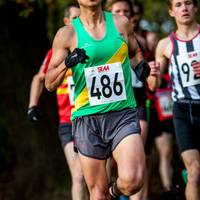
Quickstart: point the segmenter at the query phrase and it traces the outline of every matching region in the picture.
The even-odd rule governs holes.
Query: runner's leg
[[[116,183],[115,192],[118,196],[122,193],[128,196],[129,196],[136,193],[142,188],[143,184],[144,175],[145,163],[145,159],[144,148],[141,136],[138,134],[131,134],[123,139],[117,146],[114,150],[113,152],[113,156],[115,160],[117,163],[118,173],[118,177]]]
[[[90,200],[109,200],[110,198],[108,187],[108,179],[106,171],[106,160],[100,160],[88,157],[85,156],[79,153],[81,164],[86,182],[87,185],[89,190],[90,196]]]
[[[74,147],[73,142],[68,142],[64,147],[64,151],[65,155],[70,171],[72,179],[72,199],[75,200],[87,200],[89,199],[88,196],[87,188],[84,180],[83,173],[81,167],[79,158],[77,153],[74,152]]]
[[[148,185],[148,180],[147,173],[148,175],[147,169],[146,167],[145,172],[144,184],[141,190],[137,193],[129,197],[130,200],[141,200],[143,198],[143,194],[146,189],[147,189]],[[148,124],[147,120],[142,120],[140,119],[141,133],[141,135],[144,145],[146,142],[148,131]]]
[[[188,181],[186,187],[186,199],[189,200],[199,200],[200,198],[200,155],[198,150],[186,150],[188,151],[184,151],[181,155],[183,159],[184,163],[188,173]]]
[[[160,159],[159,160],[159,167],[160,175],[164,189],[167,191],[171,189],[172,185],[172,175],[173,171],[171,162],[172,158],[172,139],[173,139],[171,134],[163,132],[161,136],[156,137],[155,142],[156,146],[158,150]]]

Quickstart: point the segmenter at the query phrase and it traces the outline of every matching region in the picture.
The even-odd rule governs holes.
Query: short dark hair
[[[174,0],[167,0],[168,7],[171,8],[172,6],[172,1]],[[193,4],[197,7],[198,5],[198,1],[196,0],[192,0]]]
[[[70,2],[64,10],[64,17],[69,17],[70,16],[70,12],[69,11],[71,7],[73,7],[80,8],[79,4],[76,2],[72,2],[71,4]]]
[[[110,0],[108,1],[107,1],[104,7],[106,10],[111,11],[111,9],[112,5],[118,2],[125,2],[129,5],[131,16],[133,15],[133,11],[132,4],[131,0]]]
[[[134,1],[133,4],[133,6],[137,6],[139,9],[139,11],[142,15],[144,12],[144,8],[141,2],[137,1]]]

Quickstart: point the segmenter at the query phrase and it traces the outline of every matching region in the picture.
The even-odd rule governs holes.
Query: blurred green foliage
[[[58,27],[62,26],[63,11],[67,4],[71,2],[71,0],[0,0],[0,6],[1,6],[9,2],[13,2],[19,4],[19,5],[24,8],[19,12],[19,16],[24,18],[26,19],[33,13],[38,9],[39,9],[46,14],[46,27],[48,36],[51,42],[53,38],[55,33],[58,28]]]
[[[15,2],[24,6],[24,9],[20,11],[19,16],[26,18],[33,12],[34,12],[34,7],[36,6],[42,10],[42,11],[46,11],[46,21],[47,33],[50,40],[51,41],[52,41],[55,34],[55,33],[59,27],[63,25],[62,19],[63,17],[63,10],[66,5],[75,0],[0,0],[0,5],[1,5],[9,1],[11,1]],[[157,32],[162,35],[164,31],[162,27],[165,22],[165,26],[168,22],[173,25],[173,19],[169,17],[168,12],[167,3],[166,5],[166,0],[137,0],[140,2],[144,5],[145,5],[144,10],[144,18],[148,21],[150,26],[152,30]],[[200,19],[200,14],[199,12],[197,18]]]

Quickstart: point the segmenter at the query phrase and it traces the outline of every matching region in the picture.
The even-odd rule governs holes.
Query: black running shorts
[[[59,138],[62,145],[63,148],[67,143],[68,143],[72,141],[73,141],[72,130],[72,124],[66,123],[61,123],[60,125],[59,123],[58,132]]]
[[[189,103],[179,103],[175,102],[173,108],[173,118],[177,143],[181,152],[192,149],[196,149],[200,150],[200,101],[199,104]]]
[[[145,106],[139,106],[138,109],[138,113],[140,121],[141,120],[147,121],[147,110]]]

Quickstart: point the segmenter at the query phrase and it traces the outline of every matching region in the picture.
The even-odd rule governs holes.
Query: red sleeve
[[[52,54],[52,49],[50,49],[47,53],[44,60],[43,65],[43,67],[42,71],[45,75],[46,74],[49,64]]]

